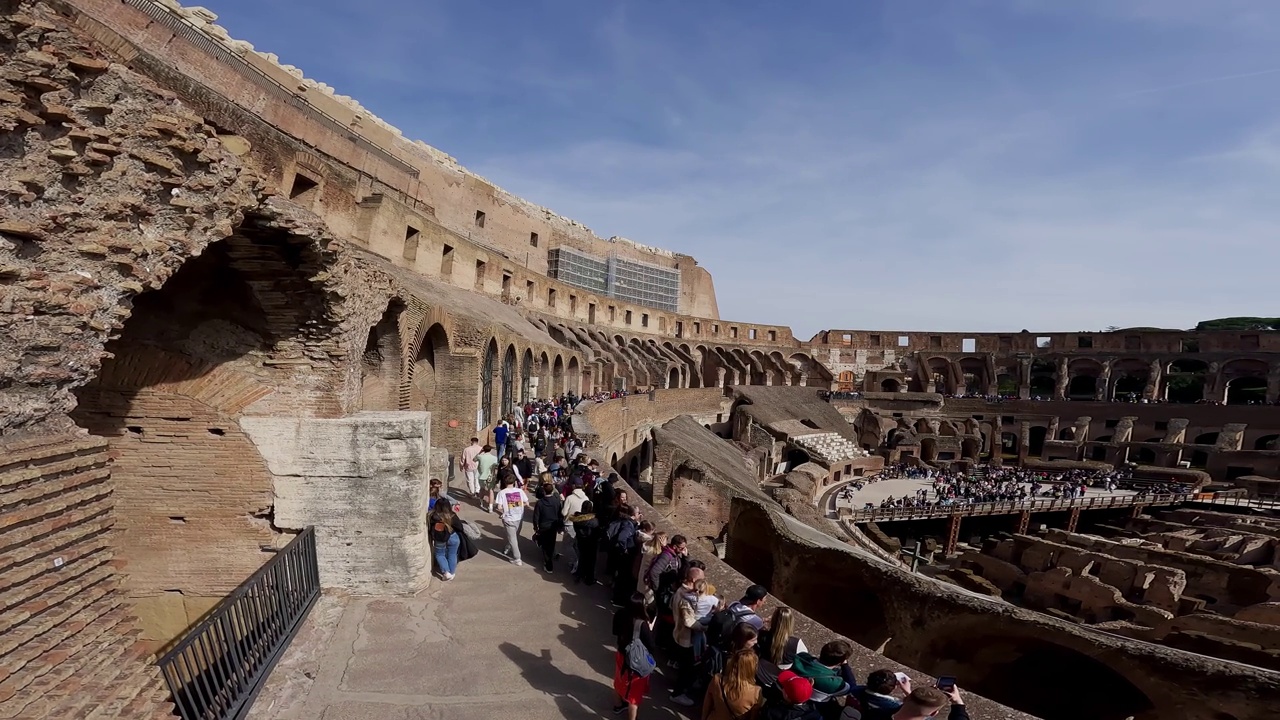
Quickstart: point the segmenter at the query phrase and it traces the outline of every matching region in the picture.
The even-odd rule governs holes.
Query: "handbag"
[[[627,665],[638,677],[648,677],[656,667],[656,661],[640,639],[640,629],[642,621],[636,621],[632,640],[626,648]]]
[[[480,529],[472,523],[466,520],[461,520],[462,527],[464,536],[474,541],[479,540],[482,536]]]
[[[479,553],[478,547],[473,539],[463,532],[459,535],[460,541],[458,556],[459,562],[471,559]]]

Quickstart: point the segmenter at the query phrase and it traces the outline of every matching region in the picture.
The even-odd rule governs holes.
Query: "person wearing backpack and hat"
[[[824,644],[817,658],[806,652],[796,654],[791,670],[798,675],[810,679],[813,683],[813,692],[812,701],[819,705],[825,717],[838,717],[841,711],[837,698],[845,696],[852,692],[857,683],[848,661],[852,654],[852,646],[847,640],[837,639]]]
[[[811,699],[813,694],[813,685],[811,681],[788,670],[779,675],[775,684],[765,691],[766,700],[759,716],[759,720],[822,720],[822,715]]]
[[[614,715],[626,711],[629,720],[636,720],[639,706],[649,689],[653,653],[655,645],[652,633],[652,624],[643,595],[635,592],[626,604],[615,613],[612,628],[617,644],[613,687],[618,701],[613,708]],[[637,649],[632,647],[633,643],[639,643],[648,654],[646,667],[638,669],[633,667],[631,656]]]

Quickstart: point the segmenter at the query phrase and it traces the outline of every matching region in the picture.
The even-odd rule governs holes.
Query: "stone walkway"
[[[460,565],[457,579],[447,584],[435,581],[429,589],[415,597],[360,597],[331,594],[323,596],[268,681],[249,716],[250,720],[446,720],[585,718],[611,717],[614,656],[610,625],[613,611],[606,588],[574,586],[566,565],[544,574],[528,525],[524,528],[521,551],[527,564],[518,568],[503,558],[495,518],[464,502],[463,516],[477,523],[486,535],[480,542],[481,555]],[[662,679],[655,676],[650,703],[641,708],[642,718],[693,717],[697,714],[671,704]]]

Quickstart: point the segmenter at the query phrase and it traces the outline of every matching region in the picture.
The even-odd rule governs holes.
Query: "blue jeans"
[[[454,574],[457,568],[460,539],[459,534],[455,532],[450,534],[447,541],[442,543],[436,542],[433,546],[435,561],[437,571],[441,573]]]

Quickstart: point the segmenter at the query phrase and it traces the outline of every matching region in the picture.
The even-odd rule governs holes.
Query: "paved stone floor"
[[[326,594],[312,610],[308,620],[276,668],[249,716],[253,720],[451,720],[575,718],[612,717],[613,640],[610,631],[612,612],[606,588],[574,586],[566,565],[544,574],[527,524],[521,537],[525,566],[516,567],[503,558],[494,517],[464,502],[463,516],[477,523],[485,533],[479,556],[460,565],[457,579],[447,584],[435,581],[429,589],[415,597],[362,597]],[[641,708],[641,718],[694,717],[694,712],[670,704],[663,680],[655,676],[650,702]]]

